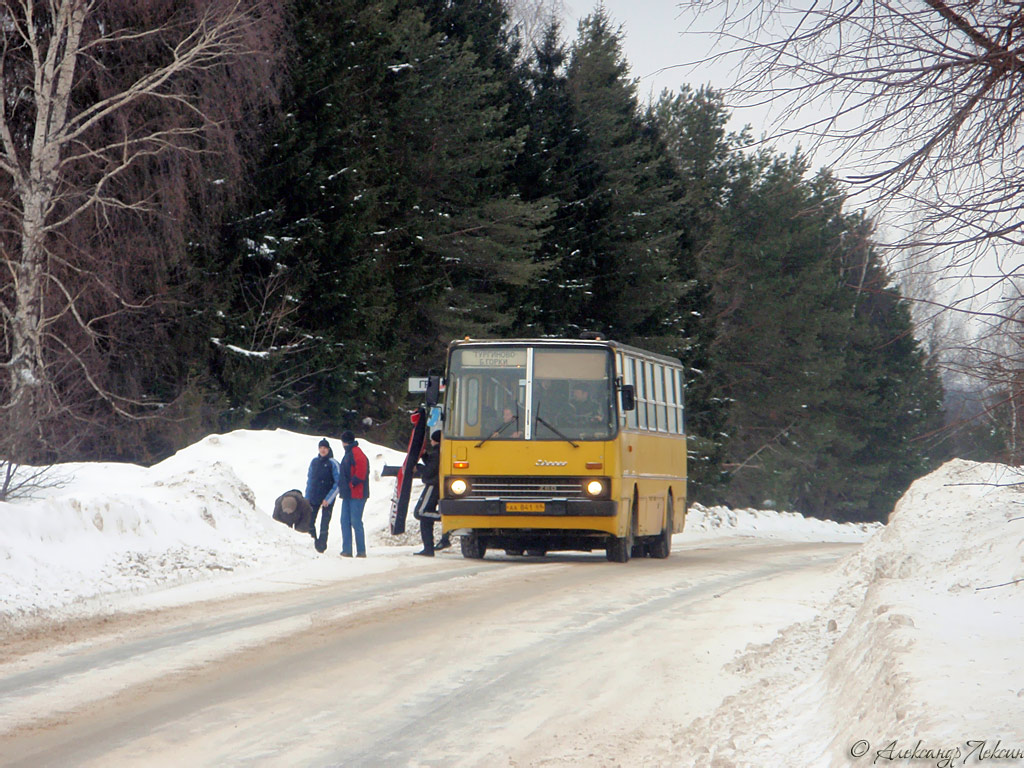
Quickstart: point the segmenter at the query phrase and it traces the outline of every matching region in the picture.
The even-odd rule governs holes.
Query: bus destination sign
[[[484,349],[462,349],[462,364],[467,367],[488,368],[518,368],[526,366],[527,352],[525,348],[503,348],[497,347]]]

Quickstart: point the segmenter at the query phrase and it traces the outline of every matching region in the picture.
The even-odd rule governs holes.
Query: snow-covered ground
[[[291,489],[304,490],[309,462],[316,456],[319,437],[284,431],[240,431],[208,437],[149,469],[127,464],[85,463],[58,465],[49,477],[54,486],[35,494],[36,498],[0,504],[0,626],[42,617],[60,619],[118,610],[165,606],[239,592],[291,587],[295,584],[382,570],[400,564],[394,544],[412,544],[419,540],[408,535],[398,542],[388,534],[388,514],[394,479],[378,477],[384,465],[401,463],[402,453],[360,442],[371,463],[371,494],[364,513],[364,526],[375,558],[355,564],[340,557],[340,502],[335,504],[326,553],[318,556],[309,537],[271,519],[275,498]],[[338,459],[342,456],[341,439],[328,436]]]
[[[827,766],[900,764],[946,767],[977,764],[1024,765],[1024,517],[1024,472],[1003,466],[954,460],[913,484],[898,503],[887,525],[839,565],[843,584],[815,618],[792,625],[767,646],[749,647],[729,668],[750,676],[751,686],[725,701],[715,714],[692,723],[674,743],[680,754],[693,756],[693,765],[742,766],[784,765]]]
[[[1024,582],[1024,474],[1002,466],[953,461],[913,485],[896,507],[887,527],[840,525],[784,513],[693,506],[676,544],[746,536],[803,541],[867,541],[836,568],[842,585],[810,622],[804,609],[769,645],[750,647],[730,663],[730,670],[750,678],[750,686],[725,700],[715,715],[696,721],[672,738],[681,765],[874,765],[898,762],[944,765],[1024,763]],[[409,566],[419,537],[415,530],[397,542],[386,530],[393,479],[379,477],[383,464],[398,464],[400,453],[363,442],[374,479],[365,515],[370,556],[365,560],[341,559],[336,508],[327,553],[318,556],[308,537],[270,519],[275,497],[292,488],[304,489],[306,470],[321,437],[278,430],[211,436],[150,469],[118,464],[68,464],[57,468],[61,483],[33,498],[0,505],[0,626],[162,606],[351,577]],[[328,436],[340,455],[340,440]]]

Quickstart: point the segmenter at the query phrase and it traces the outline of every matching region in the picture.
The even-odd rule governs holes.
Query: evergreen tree
[[[619,38],[602,9],[582,23],[579,38],[570,53],[560,41],[557,23],[550,24],[535,51],[529,76],[531,99],[527,110],[529,130],[516,170],[524,199],[550,201],[558,210],[538,256],[546,270],[533,303],[524,299],[521,326],[527,332],[574,336],[581,329],[599,329],[618,339],[682,358],[689,371],[688,379],[699,384],[687,394],[691,429],[709,429],[718,411],[708,388],[703,386],[711,328],[708,287],[699,277],[692,238],[688,234],[687,196],[691,193],[668,148],[664,126],[651,111],[641,115],[627,67],[619,50]],[[717,458],[697,440],[691,477],[703,485]]]
[[[676,346],[665,350],[681,358],[687,367],[687,429],[690,447],[690,497],[709,502],[715,501],[727,477],[721,470],[727,436],[728,399],[722,396],[712,351],[717,324],[712,305],[713,270],[701,265],[713,247],[716,233],[722,230],[721,221],[727,210],[730,185],[748,162],[742,150],[750,144],[748,132],[731,133],[725,128],[730,117],[719,94],[708,87],[694,90],[684,85],[678,93],[666,92],[648,110],[646,119],[662,141],[664,155],[671,160],[675,180],[677,245],[676,276],[683,288],[675,308]]]
[[[537,249],[534,261],[541,267],[534,284],[522,290],[514,329],[519,335],[530,336],[547,334],[545,308],[559,301],[562,293],[557,281],[556,272],[564,255],[559,223],[563,219],[562,202],[572,198],[572,170],[575,157],[579,151],[581,133],[575,124],[565,71],[568,54],[557,21],[553,20],[546,27],[541,43],[534,50],[525,76],[528,94],[521,112],[525,130],[524,143],[513,167],[513,177],[523,199],[556,212],[551,221],[551,227]]]
[[[268,418],[277,423],[300,417],[317,426],[345,424],[349,413],[392,416],[408,375],[440,364],[444,342],[457,335],[485,333],[506,323],[513,287],[531,279],[534,242],[542,214],[515,195],[507,173],[521,142],[496,97],[503,79],[481,65],[469,44],[433,30],[421,10],[390,0],[374,2],[295,3],[294,67],[285,120],[271,146],[253,215],[241,232],[247,252],[241,268],[249,280],[263,281],[283,271],[297,309],[293,324],[299,338],[307,339],[310,390],[287,387],[275,398],[279,406]],[[279,371],[265,365],[260,371],[265,390],[279,388]]]
[[[720,330],[715,345],[721,390],[731,401],[728,451],[732,482],[726,499],[737,505],[773,503],[807,513],[844,519],[882,519],[908,482],[927,468],[928,459],[915,437],[936,426],[940,392],[934,372],[928,371],[913,336],[909,315],[893,290],[867,238],[870,224],[859,217],[843,215],[841,189],[826,173],[805,182],[806,162],[800,157],[785,158],[762,153],[751,176],[732,184],[726,235],[720,235],[713,264]]]
[[[621,49],[621,37],[602,8],[582,21],[563,77],[558,70],[563,54],[555,42],[556,28],[549,30],[539,54],[533,81],[537,96],[530,122],[534,132],[531,156],[520,167],[528,196],[556,198],[558,207],[538,257],[548,268],[546,289],[539,299],[538,326],[548,333],[574,336],[582,329],[597,330],[624,341],[641,341],[646,337],[663,335],[679,289],[673,272],[672,253],[675,243],[673,199],[658,174],[658,145],[644,130],[635,93]],[[561,120],[571,133],[559,129],[548,139],[541,131]]]

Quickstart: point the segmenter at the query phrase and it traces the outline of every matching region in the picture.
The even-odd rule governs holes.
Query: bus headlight
[[[461,478],[459,479],[455,479],[450,482],[449,487],[450,492],[455,496],[461,496],[467,493],[469,487],[467,481]]]
[[[584,488],[588,495],[595,498],[601,496],[605,491],[605,485],[603,481],[598,479],[592,479],[585,482]]]

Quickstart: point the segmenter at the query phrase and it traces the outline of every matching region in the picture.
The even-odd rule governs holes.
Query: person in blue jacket
[[[318,454],[311,462],[308,470],[305,497],[313,511],[309,532],[314,539],[316,550],[321,553],[326,552],[329,525],[332,515],[333,507],[337,494],[337,485],[340,474],[338,461],[333,458],[333,451],[326,438],[321,440],[318,446]],[[316,519],[318,510],[320,514],[320,535],[316,534]]]

